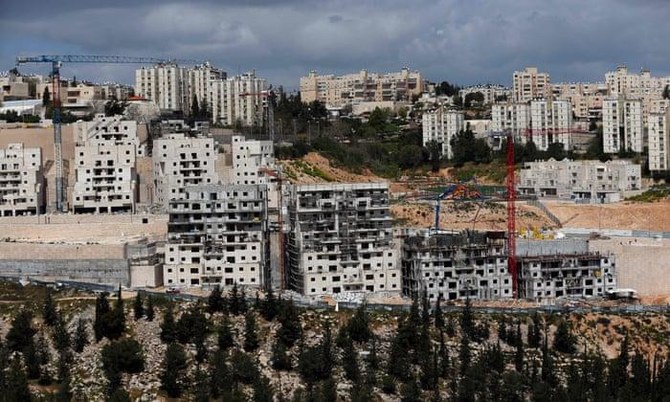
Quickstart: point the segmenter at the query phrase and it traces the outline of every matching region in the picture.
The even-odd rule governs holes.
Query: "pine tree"
[[[401,387],[401,402],[421,402],[421,390],[418,385],[416,380],[413,378]]]
[[[228,393],[231,389],[231,377],[226,358],[226,351],[222,350],[218,350],[214,354],[210,363],[210,369],[211,373],[210,380],[211,396],[217,400],[222,395]]]
[[[200,110],[197,96],[194,94],[192,98],[191,109],[191,119],[195,119],[199,117],[200,115]]]
[[[208,298],[208,312],[211,314],[218,312],[223,312],[223,300],[221,288],[217,285],[210,294]]]
[[[155,312],[153,298],[150,294],[147,297],[147,304],[145,314],[147,321],[153,321],[155,316]]]
[[[367,342],[372,336],[372,332],[369,327],[369,319],[366,312],[366,305],[364,302],[356,311],[354,315],[350,318],[347,324],[347,333],[349,338],[356,342]]]
[[[540,319],[539,313],[535,312],[532,317],[532,325],[529,326],[528,333],[528,345],[533,348],[539,348],[541,343],[542,335]]]
[[[26,310],[21,310],[12,321],[11,327],[6,336],[7,348],[12,351],[21,351],[31,344],[33,343],[33,337],[37,331],[32,326],[32,314]]]
[[[333,377],[331,377],[323,381],[320,386],[319,393],[319,400],[323,402],[337,402],[337,385]]]
[[[194,389],[193,396],[193,402],[210,402],[210,390],[209,379],[206,372],[198,366],[194,374],[193,383],[194,384],[193,389]]]
[[[98,342],[105,336],[105,332],[107,328],[106,321],[109,314],[111,310],[107,298],[107,294],[108,293],[104,292],[96,298],[95,318],[94,325],[94,331],[96,342]]]
[[[143,303],[143,300],[140,292],[137,292],[136,298],[135,298],[133,307],[135,320],[140,320],[145,314]]]
[[[54,326],[52,337],[53,338],[54,346],[58,352],[62,352],[68,349],[71,345],[71,341],[69,332],[67,331],[66,324],[62,316],[59,313],[57,316],[56,323]]]
[[[125,320],[124,303],[122,297],[121,287],[119,286],[118,290],[117,299],[113,311],[109,314],[109,318],[107,320],[107,331],[105,335],[111,340],[118,339],[125,331]]]
[[[166,391],[170,398],[178,398],[182,395],[184,385],[181,380],[187,367],[187,357],[183,348],[180,344],[172,342],[168,345],[165,356],[160,377],[161,384],[161,388]]]
[[[576,349],[575,343],[576,343],[575,337],[571,334],[570,330],[570,326],[566,319],[560,320],[560,322],[556,331],[553,344],[553,349],[562,353],[571,354],[575,353]]]
[[[122,388],[116,388],[111,394],[107,400],[107,402],[132,402],[130,396],[127,391]]]
[[[264,376],[260,375],[254,382],[253,387],[253,402],[273,402],[274,395],[272,387],[268,379]]]
[[[277,332],[277,337],[289,348],[293,346],[297,340],[301,337],[302,331],[300,316],[294,304],[292,299],[290,300],[281,302],[281,309],[278,316],[281,326]]]
[[[448,375],[449,371],[450,363],[449,353],[446,344],[444,340],[444,334],[440,333],[440,345],[439,354],[440,358],[439,363],[439,377],[446,379]]]
[[[245,336],[244,343],[243,347],[246,352],[250,352],[255,350],[259,347],[259,343],[257,331],[257,327],[255,315],[253,311],[249,310],[245,316]]]
[[[37,357],[39,365],[39,379],[38,383],[41,385],[50,385],[52,381],[52,377],[50,372],[48,366],[50,362],[51,358],[49,351],[48,345],[43,333],[39,333],[36,343]]]
[[[34,342],[31,340],[25,347],[22,353],[25,361],[27,377],[32,380],[39,378],[40,374],[40,360]]]
[[[30,401],[31,399],[28,383],[25,371],[19,356],[15,355],[12,359],[7,377],[6,387],[3,393],[4,400],[9,401]]]
[[[471,307],[471,302],[468,296],[466,300],[465,306],[462,312],[460,320],[460,324],[461,328],[462,336],[466,336],[472,340],[477,340],[476,331],[474,319]]]
[[[292,369],[292,365],[291,360],[288,355],[286,347],[280,339],[276,339],[274,345],[273,343],[272,352],[271,365],[273,369],[278,370],[282,370],[287,371]]]
[[[426,359],[429,361],[421,361],[421,387],[425,390],[436,390],[439,379],[439,362],[437,350],[433,350],[432,358]]]
[[[261,312],[264,318],[268,321],[273,321],[277,315],[278,311],[278,304],[273,292],[272,285],[268,289],[264,299],[261,306]]]
[[[52,297],[51,289],[47,288],[45,299],[42,311],[43,311],[43,315],[44,321],[46,325],[51,326],[55,325],[58,315],[55,303]]]
[[[223,317],[223,321],[219,329],[218,334],[218,345],[221,350],[227,350],[235,345],[234,334],[228,317],[227,315]]]
[[[177,341],[177,331],[176,324],[174,318],[174,314],[172,305],[168,305],[165,312],[163,317],[163,321],[160,326],[161,330],[160,339],[165,343],[171,343]]]
[[[471,350],[469,337],[465,336],[462,336],[459,354],[460,366],[460,374],[465,375],[470,366],[471,356]]]
[[[236,316],[241,314],[242,310],[242,305],[241,307],[242,302],[237,282],[234,282],[230,295],[229,305],[229,309],[230,313]]]
[[[439,294],[436,304],[434,313],[435,319],[435,328],[439,330],[443,330],[445,325],[443,314],[441,307],[442,296],[443,295]]]
[[[81,317],[78,319],[77,326],[75,332],[73,346],[74,352],[81,353],[85,347],[89,343],[86,325],[86,321]]]
[[[355,384],[359,382],[361,373],[360,372],[357,356],[353,341],[351,337],[347,337],[347,341],[343,349],[341,363],[344,370],[345,376],[348,380]]]

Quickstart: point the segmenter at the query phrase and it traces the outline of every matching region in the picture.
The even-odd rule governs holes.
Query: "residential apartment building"
[[[670,170],[670,107],[663,113],[650,114],[648,120],[648,158],[649,170],[653,172],[660,172]]]
[[[301,100],[308,103],[317,100],[330,107],[336,107],[363,102],[404,101],[411,101],[413,96],[419,96],[424,92],[425,84],[421,74],[416,71],[411,71],[407,68],[403,68],[400,72],[388,73],[373,73],[363,70],[358,73],[339,76],[331,75],[318,75],[316,71],[311,71],[308,76],[300,77],[300,88]]]
[[[254,70],[247,73],[227,78],[229,79],[214,82],[212,90],[212,120],[227,126],[232,126],[238,124],[245,126],[250,126],[254,125],[262,126],[268,99],[268,85],[266,80],[257,76]]]
[[[197,65],[192,68],[186,69],[185,74],[185,88],[188,94],[185,100],[186,102],[182,110],[187,113],[190,113],[192,109],[193,97],[197,99],[199,108],[208,110],[211,114],[214,109],[213,100],[214,102],[214,88],[217,82],[225,80],[227,75],[224,71],[214,67],[208,62],[201,65]]]
[[[525,141],[527,132],[530,128],[530,105],[525,103],[504,103],[502,104],[496,104],[492,105],[491,124],[491,131],[501,133],[511,131],[517,140]]]
[[[610,96],[621,96],[633,99],[641,99],[647,97],[661,98],[662,93],[665,87],[670,85],[670,76],[662,77],[653,77],[648,69],[641,69],[640,74],[631,74],[625,65],[619,65],[616,69],[605,74],[605,80]]]
[[[484,85],[477,85],[464,88],[459,91],[459,97],[464,100],[468,94],[481,93],[483,97],[483,104],[492,104],[500,101],[507,102],[512,96],[512,90],[509,88],[501,85],[491,84]]]
[[[0,216],[34,215],[45,211],[45,182],[42,169],[42,156],[40,148],[26,148],[20,143],[12,143],[6,148],[0,148]]]
[[[550,100],[534,100],[530,102],[530,119],[531,125],[530,138],[535,144],[539,150],[546,151],[551,143],[562,143],[565,150],[571,149],[571,144],[570,131],[572,127],[572,107],[569,101]]]
[[[441,231],[436,233],[425,230],[404,237],[402,249],[402,284],[403,294],[409,296],[418,296],[425,292],[431,301],[440,298],[444,300],[471,299],[490,299],[513,298],[512,276],[508,272],[506,233],[501,231],[493,232],[475,232],[471,231],[457,232]]]
[[[642,188],[641,165],[635,164],[628,160],[617,160],[602,162],[595,160],[579,160],[575,161],[567,159],[558,162],[552,158],[546,161],[526,162],[520,171],[517,189],[520,194],[547,197],[555,197],[565,199],[584,200],[588,202],[612,202],[621,200],[626,197],[639,194]]]
[[[163,268],[164,285],[169,286],[231,286],[236,283],[243,286],[261,287],[266,279],[267,249],[266,226],[266,188],[261,185],[211,185],[186,186],[181,199],[172,199],[169,203],[169,217],[167,242],[165,246],[165,264]]]
[[[453,154],[451,141],[458,133],[464,129],[464,112],[443,107],[439,107],[438,109],[426,112],[422,115],[423,145],[426,146],[430,141],[435,141],[441,145],[441,155],[450,159],[453,158]]]
[[[627,99],[623,97],[617,98],[609,98],[603,101],[603,148],[605,153],[616,153],[622,150],[630,150],[636,152],[643,152],[644,125],[643,122],[642,101],[638,100]]]
[[[603,82],[597,82],[593,83],[557,83],[552,85],[553,98],[570,102],[574,116],[577,120],[600,119],[602,112],[602,102],[607,96],[608,92],[607,85]]]
[[[290,288],[306,295],[321,295],[345,292],[401,292],[401,273],[399,265],[399,249],[395,245],[389,208],[389,188],[387,183],[371,183],[337,184],[325,184],[295,185],[290,187],[288,210],[289,222],[288,243],[288,284]]]
[[[217,152],[214,147],[214,141],[211,137],[193,136],[182,133],[170,133],[154,140],[153,144],[154,198],[155,202],[167,209],[171,200],[184,198],[188,186],[208,184],[218,184],[219,180],[216,171],[215,163]]]
[[[552,90],[550,82],[550,75],[547,73],[538,72],[537,67],[528,67],[521,71],[515,71],[513,75],[513,88],[512,92],[513,96],[513,102],[522,103],[528,102],[534,99],[550,99],[552,94]]]
[[[134,212],[137,199],[137,186],[136,157],[147,155],[146,144],[141,142],[137,132],[137,122],[130,120],[122,120],[122,116],[105,116],[103,113],[90,122],[78,122],[75,126],[75,182],[72,197],[73,212]]]
[[[580,239],[564,239],[560,240],[525,240],[517,242],[517,254],[519,278],[519,297],[533,300],[550,299],[561,297],[576,297],[581,298],[598,296],[603,297],[610,291],[616,289],[616,271],[615,256],[611,254],[602,254],[589,251],[588,241]]]
[[[186,68],[177,66],[176,64],[160,64],[152,67],[143,67],[137,70],[135,76],[135,94],[145,98],[154,102],[163,110],[182,111],[189,110],[186,108],[189,104],[189,95],[186,77]]]

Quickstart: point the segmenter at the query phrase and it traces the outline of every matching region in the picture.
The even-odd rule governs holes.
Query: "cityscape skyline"
[[[241,73],[254,69],[271,83],[292,90],[297,89],[299,78],[313,69],[326,74],[339,74],[366,69],[370,71],[394,71],[404,67],[420,71],[430,82],[446,80],[461,85],[484,83],[511,84],[510,72],[531,65],[551,74],[552,82],[573,81],[602,81],[605,72],[625,63],[633,73],[647,67],[655,75],[670,75],[670,67],[663,63],[670,55],[670,50],[661,43],[670,31],[664,22],[670,14],[670,3],[651,0],[630,4],[618,0],[546,2],[539,8],[534,2],[522,1],[493,2],[483,0],[463,3],[447,0],[424,0],[409,6],[397,1],[384,2],[383,6],[376,1],[324,3],[314,8],[299,0],[249,2],[244,5],[203,1],[188,4],[156,2],[152,0],[136,2],[116,2],[114,6],[72,0],[60,3],[57,11],[38,6],[32,1],[8,4],[0,18],[0,33],[4,39],[0,54],[0,70],[13,69],[17,55],[52,54],[92,54],[169,57],[207,60],[231,74]],[[65,64],[61,73],[100,82],[109,80],[132,84],[135,65],[89,65]],[[46,74],[45,66],[34,65],[20,67],[22,72]]]

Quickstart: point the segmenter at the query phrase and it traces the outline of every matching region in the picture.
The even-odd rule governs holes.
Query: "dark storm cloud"
[[[0,16],[0,33],[4,41],[0,54],[0,69],[11,68],[16,53],[65,53],[143,55],[201,59],[207,59],[233,73],[254,68],[273,83],[296,87],[299,77],[314,69],[324,73],[340,73],[360,70],[387,71],[407,66],[420,70],[431,80],[447,79],[459,83],[496,82],[509,83],[513,71],[530,64],[550,73],[553,80],[602,80],[605,72],[624,62],[633,70],[643,66],[651,68],[654,74],[670,74],[670,48],[664,43],[669,34],[670,2],[659,0],[628,1],[622,0],[548,0],[540,2],[533,0],[424,0],[412,1],[388,0],[343,0],[321,1],[293,0],[211,1],[169,2],[153,0],[102,2],[74,0],[59,0],[57,8],[30,0],[9,4]],[[79,73],[95,73],[97,67],[75,66]],[[106,76],[124,70],[119,65],[104,69]]]

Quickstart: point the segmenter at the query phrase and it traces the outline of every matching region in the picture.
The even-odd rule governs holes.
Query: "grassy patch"
[[[626,198],[627,201],[644,202],[655,202],[663,199],[670,196],[670,187],[656,186],[651,188],[643,193],[632,197]]]

